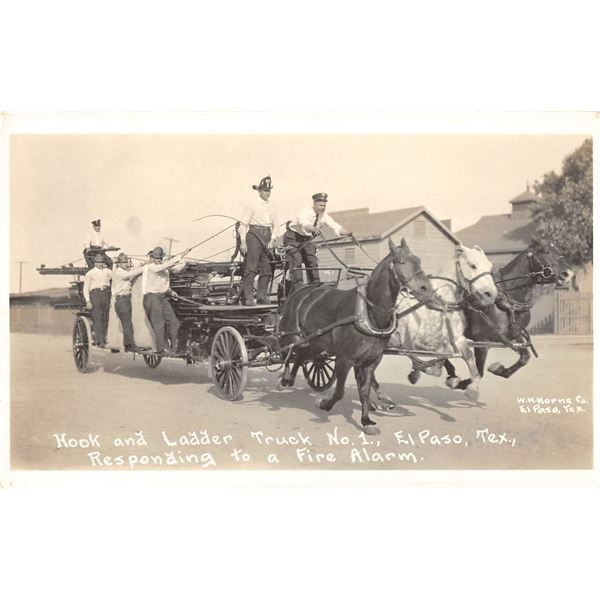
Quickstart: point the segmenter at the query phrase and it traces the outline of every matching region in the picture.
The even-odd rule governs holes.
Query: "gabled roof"
[[[330,213],[333,219],[352,232],[357,239],[381,239],[385,238],[423,213],[448,237],[456,243],[460,243],[457,237],[440,221],[435,217],[423,206],[419,206],[376,213],[370,213],[368,208],[364,208],[345,211],[339,211]]]
[[[526,221],[512,218],[508,213],[500,215],[490,215],[481,217],[477,223],[456,233],[467,247],[478,245],[487,253],[496,252],[519,252],[525,249],[531,242],[534,231],[534,223],[531,219]]]

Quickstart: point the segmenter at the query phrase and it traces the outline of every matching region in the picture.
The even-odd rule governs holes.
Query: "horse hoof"
[[[383,407],[383,410],[389,411],[393,411],[394,410],[396,406],[393,402],[390,402],[386,405],[388,406]]]
[[[447,387],[451,389],[457,389],[460,383],[460,378],[458,377],[448,377],[445,382]]]
[[[465,391],[465,396],[471,401],[477,401],[479,397],[479,390],[471,388],[466,388]]]
[[[278,377],[277,386],[276,390],[280,391],[284,390],[286,386],[285,385],[281,376]]]
[[[316,407],[322,410],[327,411],[331,410],[331,406],[327,406],[327,404],[328,398],[318,397],[316,399]]]
[[[379,391],[378,396],[378,400],[386,404],[393,404],[392,398],[387,393]]]
[[[408,376],[409,383],[413,384],[413,385],[417,383],[420,377],[420,372],[418,371],[411,371]]]
[[[381,433],[380,429],[375,425],[377,424],[371,424],[369,425],[363,426],[364,433],[367,435],[378,435]]]
[[[492,363],[488,368],[489,372],[499,376],[501,378],[504,374],[504,368],[500,363],[496,362],[497,363]]]

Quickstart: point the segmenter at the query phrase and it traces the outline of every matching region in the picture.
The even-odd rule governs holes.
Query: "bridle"
[[[460,260],[458,257],[455,262],[456,266],[457,278],[459,285],[466,291],[468,295],[473,296],[473,284],[481,278],[489,275],[494,282],[493,276],[491,271],[485,271],[478,274],[474,277],[470,279],[466,277],[460,264]]]
[[[534,252],[530,250],[527,252],[528,262],[528,266],[529,272],[524,275],[520,275],[513,277],[495,280],[497,284],[522,279],[531,279],[534,284],[544,284],[551,283],[556,280],[556,274],[551,266],[542,264]],[[557,258],[561,258],[558,255]]]
[[[398,273],[394,265],[395,262],[397,262],[401,265],[406,263],[402,258],[397,260],[392,259],[389,266],[393,277],[399,288],[400,293],[404,292],[405,293],[409,292],[410,293],[415,294],[415,290],[411,285],[411,281],[417,277],[427,278],[427,277],[423,270],[421,269],[412,274],[409,278],[405,278],[403,273],[401,272],[402,278]]]

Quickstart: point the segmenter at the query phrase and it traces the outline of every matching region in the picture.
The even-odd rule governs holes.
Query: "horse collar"
[[[368,316],[367,305],[368,300],[365,292],[366,284],[362,283],[356,290],[355,315],[355,319],[354,324],[357,330],[365,335],[373,337],[388,337],[396,330],[397,320],[395,312],[392,312],[392,321],[389,327],[384,330],[378,329],[373,326]]]

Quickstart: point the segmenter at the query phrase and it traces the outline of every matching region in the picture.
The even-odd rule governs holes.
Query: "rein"
[[[520,286],[514,287],[509,290],[503,289],[498,290],[499,294],[504,302],[508,304],[514,312],[524,312],[532,308],[532,302],[520,302],[515,299],[508,293],[513,290],[531,286],[529,279],[534,285],[537,283],[541,284],[550,283],[551,279],[555,278],[555,274],[552,268],[548,265],[543,265],[536,259],[537,265],[534,264],[534,254],[528,251],[529,273],[512,277],[504,278],[496,280],[496,284],[504,284],[510,281],[526,279],[529,280]],[[537,281],[536,278],[541,278],[541,281]]]

